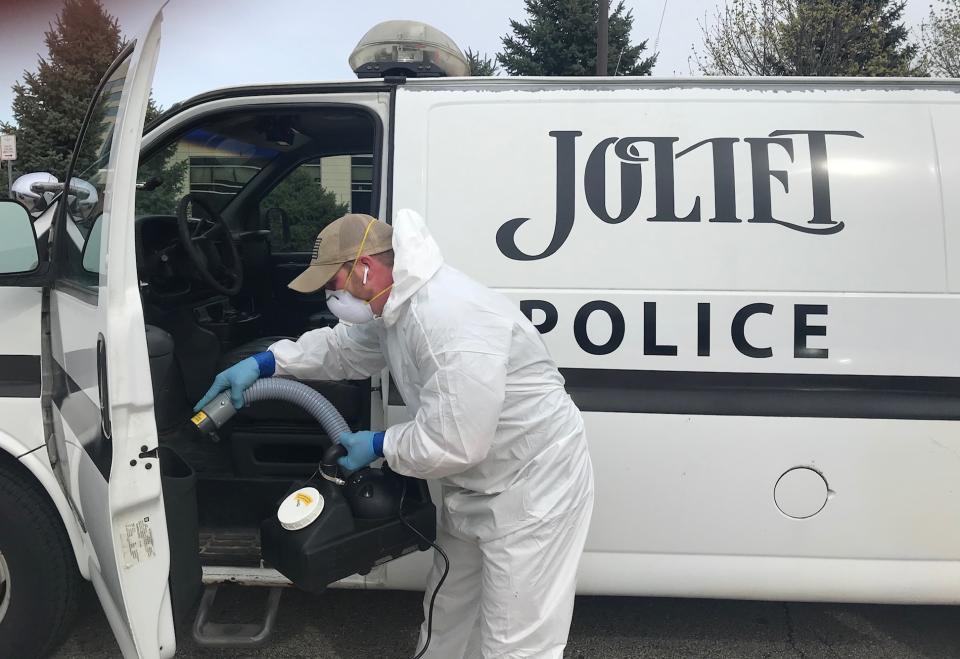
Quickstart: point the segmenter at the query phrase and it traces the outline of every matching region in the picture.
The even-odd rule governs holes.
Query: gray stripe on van
[[[667,414],[728,416],[848,418],[884,419],[960,420],[960,378],[945,377],[811,374],[668,371],[561,368],[568,392],[580,410],[586,412]],[[388,404],[395,407],[405,404],[391,378]]]
[[[665,371],[561,368],[569,393],[582,412],[600,412],[785,417],[960,420],[960,378],[946,377],[813,374]]]
[[[0,397],[15,398],[39,398],[41,394],[41,361],[39,355],[11,355],[0,355]]]

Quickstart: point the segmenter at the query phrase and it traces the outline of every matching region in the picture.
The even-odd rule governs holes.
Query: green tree
[[[495,76],[499,72],[499,68],[496,63],[496,57],[490,57],[485,53],[482,54],[469,48],[465,53],[469,63],[472,76]]]
[[[303,166],[294,171],[280,183],[261,201],[260,208],[262,213],[267,213],[270,209],[278,208],[285,212],[288,218],[290,230],[289,240],[284,240],[280,223],[272,222],[270,226],[272,247],[276,252],[310,251],[319,232],[333,220],[349,212],[349,206],[338,202],[334,193],[323,188]]]
[[[88,106],[100,80],[123,46],[119,23],[109,15],[98,0],[65,0],[60,13],[45,34],[48,57],[39,59],[36,72],[24,71],[23,81],[14,84],[13,116],[15,124],[7,127],[17,136],[18,160],[14,163],[15,175],[37,171],[45,171],[63,179]],[[93,154],[88,154],[86,165],[93,161]],[[4,191],[7,184],[3,176]]]
[[[931,6],[928,19],[921,28],[922,63],[932,75],[950,77],[960,77],[960,0],[941,0],[939,7]]]
[[[910,42],[908,30],[903,21],[904,0],[732,0],[716,16],[712,24],[701,27],[703,34],[703,50],[693,52],[700,72],[712,75],[854,76],[904,76],[922,74],[922,69],[915,66],[917,46]]]
[[[596,72],[598,0],[525,0],[525,7],[528,17],[526,22],[510,20],[512,34],[502,37],[503,51],[496,59],[509,74],[532,76],[592,76]],[[622,0],[613,9],[608,18],[609,54],[608,70],[614,75],[649,75],[656,60],[656,53],[649,57],[642,56],[647,47],[647,40],[631,46],[630,35],[633,24],[632,12],[627,10]]]

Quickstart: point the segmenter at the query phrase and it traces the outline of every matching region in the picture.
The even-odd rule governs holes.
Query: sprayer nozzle
[[[198,412],[191,418],[191,422],[203,433],[211,434],[220,428],[231,418],[235,415],[237,411],[230,399],[230,392],[228,391],[220,394],[207,404],[202,410]]]

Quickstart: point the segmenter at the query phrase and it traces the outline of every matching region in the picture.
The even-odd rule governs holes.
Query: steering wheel
[[[179,238],[188,256],[196,268],[202,280],[220,293],[230,296],[238,294],[242,285],[242,266],[235,242],[228,226],[220,215],[206,201],[194,194],[187,194],[180,201],[177,207],[177,218]],[[198,207],[206,214],[207,218],[191,218],[189,212],[193,206]]]

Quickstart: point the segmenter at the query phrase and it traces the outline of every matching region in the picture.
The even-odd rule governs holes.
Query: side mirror
[[[49,204],[50,198],[42,189],[51,185],[58,185],[58,180],[53,175],[45,172],[36,172],[23,175],[13,182],[12,189],[15,198],[23,204],[31,214],[40,214]]]
[[[89,219],[99,207],[99,197],[97,188],[86,180],[80,179],[73,177],[70,181],[68,190],[66,194],[67,202],[71,211],[75,216],[85,220]],[[35,191],[39,186],[34,186]]]
[[[83,247],[82,258],[82,267],[87,273],[94,274],[99,274],[100,270],[101,238],[102,240],[103,215],[99,215],[96,219],[86,240]]]
[[[0,274],[22,274],[34,272],[39,267],[39,254],[33,222],[27,209],[19,201],[8,199],[0,199]]]
[[[274,223],[279,222],[281,227],[281,236],[284,243],[290,243],[290,224],[288,214],[282,209],[278,207],[273,207],[266,211],[265,216],[269,227],[273,227]]]

